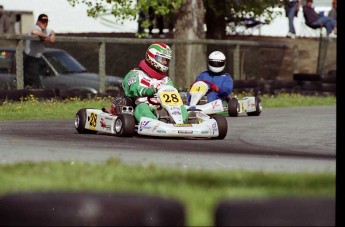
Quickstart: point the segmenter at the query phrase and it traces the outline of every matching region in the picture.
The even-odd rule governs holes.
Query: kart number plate
[[[190,93],[198,93],[198,92],[202,93],[206,93],[206,92],[208,88],[207,86],[201,85],[193,85],[190,91]]]
[[[94,130],[96,130],[97,120],[97,114],[92,112],[88,118],[89,124],[89,129]]]
[[[178,92],[162,92],[161,94],[160,92],[160,97],[162,104],[167,105],[183,105],[182,99],[181,98]]]

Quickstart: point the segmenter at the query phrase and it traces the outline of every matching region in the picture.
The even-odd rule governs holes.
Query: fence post
[[[172,57],[169,67],[169,72],[168,70],[169,77],[173,82],[175,85],[175,55],[176,57],[175,53],[176,49],[175,46],[177,45],[173,44],[172,44],[171,48],[172,52]]]
[[[100,93],[105,93],[105,79],[106,69],[105,71],[106,66],[106,62],[105,51],[106,51],[105,46],[105,42],[101,42],[99,48],[99,67],[100,85]]]
[[[234,80],[239,80],[240,78],[240,45],[236,45],[234,50],[233,57],[234,76]]]
[[[24,50],[23,40],[19,40],[19,41],[16,48],[16,82],[17,90],[20,89],[24,89],[24,77],[23,60],[23,48]]]
[[[295,45],[293,47],[293,54],[292,52],[293,56],[292,58],[293,62],[293,74],[298,73],[299,71],[298,67],[300,66],[298,66],[299,58],[298,60],[299,56],[298,47],[299,46]]]

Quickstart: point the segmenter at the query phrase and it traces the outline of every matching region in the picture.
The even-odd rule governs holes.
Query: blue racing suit
[[[231,76],[227,73],[222,72],[220,73],[215,73],[211,71],[202,71],[195,80],[195,82],[198,81],[205,81],[209,86],[209,92],[207,95],[207,101],[208,103],[213,101],[217,99],[222,99],[230,95],[233,89],[233,81]],[[188,104],[190,99],[190,94],[188,93],[187,92],[187,96]]]

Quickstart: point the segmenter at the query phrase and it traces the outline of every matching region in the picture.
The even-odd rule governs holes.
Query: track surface
[[[240,116],[236,118],[232,117],[227,117],[229,127],[227,137],[223,140],[185,139],[144,137],[122,138],[110,135],[101,134],[93,135],[78,134],[74,127],[74,119],[41,121],[0,121],[0,164],[27,161],[60,160],[72,162],[80,161],[95,162],[105,161],[110,158],[117,158],[129,164],[158,165],[189,169],[238,169],[272,171],[284,171],[291,172],[306,171],[310,172],[323,171],[335,172],[336,164],[336,106],[320,107],[286,108],[263,109],[262,115],[256,117]]]

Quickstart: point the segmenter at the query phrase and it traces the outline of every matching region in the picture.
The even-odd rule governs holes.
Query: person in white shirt
[[[40,41],[34,40],[26,40],[25,46],[24,57],[24,86],[34,88],[42,88],[40,81],[39,75],[40,69],[40,63],[43,52],[45,48],[46,44],[55,44],[55,32],[52,30],[47,28],[48,24],[48,16],[45,14],[40,14],[35,25],[34,25],[29,33],[29,36],[36,36],[40,38]]]

